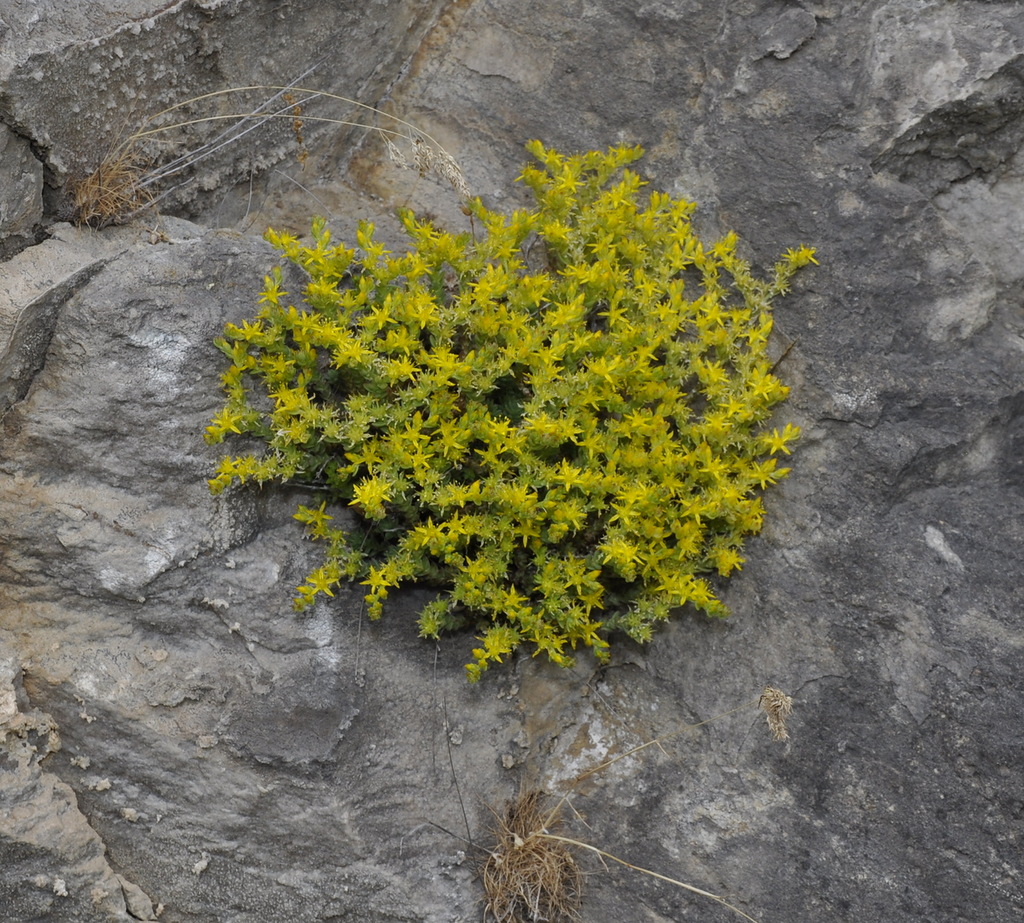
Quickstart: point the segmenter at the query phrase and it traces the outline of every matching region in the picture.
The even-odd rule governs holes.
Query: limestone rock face
[[[362,626],[356,590],[341,598],[341,612],[324,609],[299,620],[289,609],[293,587],[315,560],[291,517],[297,497],[249,493],[214,502],[204,483],[219,453],[203,444],[201,432],[220,402],[215,336],[229,319],[239,322],[253,310],[262,275],[275,263],[271,249],[260,241],[171,221],[175,235],[154,245],[145,239],[101,269],[62,306],[43,367],[3,421],[3,615],[6,658],[22,667],[17,689],[57,727],[63,746],[40,763],[69,806],[33,799],[41,823],[68,814],[91,826],[99,855],[173,919],[266,919],[282,913],[310,921],[349,915],[368,920],[417,919],[443,898],[416,887],[417,877],[437,885],[438,857],[458,854],[461,844],[425,825],[432,820],[454,829],[457,819],[438,703],[446,693],[454,703],[467,698],[455,651],[441,658],[415,638],[411,625]],[[108,884],[109,868],[77,861],[62,848],[4,823],[0,854],[21,857],[32,846],[45,879],[42,896],[18,878],[26,909],[45,901],[52,919],[90,919],[94,891]],[[471,906],[468,872],[451,860],[446,887]],[[501,726],[490,692],[473,691],[491,727]],[[404,854],[405,873],[374,860],[380,848]],[[385,844],[378,825],[395,823],[397,812],[407,816],[394,843]],[[63,879],[67,895],[49,894],[54,875]],[[469,761],[493,762],[485,747]],[[371,727],[361,716],[368,708],[378,716]]]
[[[183,207],[203,224],[152,215],[133,227],[84,233],[63,226],[55,193],[41,207],[49,238],[0,265],[0,437],[0,921],[446,921],[481,918],[475,871],[495,809],[524,786],[562,793],[580,773],[646,742],[755,700],[767,682],[795,696],[788,742],[773,742],[752,706],[624,758],[577,784],[566,812],[569,834],[640,866],[716,893],[757,921],[873,920],[1008,923],[1024,913],[1020,860],[1024,750],[1020,704],[1024,683],[1024,264],[1018,258],[1024,200],[1024,21],[1018,4],[875,0],[866,3],[484,2],[364,5],[199,2],[155,4],[137,1],[75,7],[54,2],[0,11],[0,114],[59,186],[83,140],[53,114],[74,105],[106,130],[161,48],[210,47],[211,61],[186,52],[172,70],[185,94],[238,82],[260,55],[295,54],[328,6],[364,45],[337,42],[337,85],[363,69],[346,94],[389,105],[450,148],[474,189],[492,206],[524,200],[512,183],[530,136],[565,150],[641,142],[651,185],[700,202],[699,221],[709,237],[734,228],[756,265],[801,242],[817,246],[821,266],[804,270],[776,312],[780,374],[793,390],[781,416],[804,428],[789,478],[767,496],[767,526],[722,594],[734,615],[719,623],[681,612],[646,648],[622,644],[606,669],[583,656],[571,671],[524,658],[493,668],[473,687],[461,675],[473,638],[417,639],[413,617],[425,595],[402,593],[378,623],[365,620],[358,585],[299,616],[290,607],[294,587],[319,558],[290,515],[312,490],[239,490],[214,500],[204,485],[221,452],[202,443],[225,362],[211,342],[226,322],[249,317],[275,253],[255,235],[208,227],[246,213],[250,190],[229,187],[245,171],[227,150]],[[449,189],[386,164],[378,141],[324,131],[296,184],[253,174],[259,213],[297,228],[323,206],[344,233],[360,194],[371,217],[408,202],[450,224],[465,221]],[[738,920],[728,907],[586,855],[586,920]],[[80,74],[102,74],[89,88],[44,78],[67,48]]]
[[[5,250],[32,237],[33,230],[42,221],[42,202],[43,172],[42,165],[32,154],[30,146],[25,139],[19,137],[5,125],[0,125],[0,209],[0,240],[5,240]]]
[[[207,211],[212,220],[229,223],[235,219],[222,205],[227,191],[243,183],[246,202],[260,173],[299,152],[289,104],[273,92],[217,96],[150,121],[187,100],[230,88],[313,84],[317,89],[350,97],[378,99],[417,44],[437,5],[414,0],[370,4],[204,0],[101,0],[84,5],[55,0],[5,5],[0,25],[0,125],[33,148],[46,170],[50,216],[69,218],[73,201],[67,184],[90,173],[134,132],[203,118],[171,134],[148,139],[136,149],[141,163],[166,165],[168,146],[203,163],[201,178],[185,166],[173,170],[158,193],[163,206]],[[264,118],[229,144],[223,144],[236,116],[261,108]],[[317,149],[345,149],[352,131],[334,126],[331,138],[316,144]],[[20,186],[17,172],[0,171],[0,204]],[[313,144],[327,124],[307,120],[301,131],[306,143]],[[352,120],[354,107],[339,106],[333,117]],[[0,132],[0,165],[3,161],[5,132]]]

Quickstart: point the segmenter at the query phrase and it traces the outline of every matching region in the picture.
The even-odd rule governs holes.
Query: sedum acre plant
[[[761,492],[788,472],[777,464],[798,434],[797,427],[768,428],[772,408],[788,394],[768,359],[772,301],[815,253],[807,246],[787,251],[766,280],[756,278],[736,252],[735,234],[704,247],[689,224],[693,204],[652,191],[626,166],[642,155],[638,147],[566,157],[533,141],[527,148],[538,162],[521,174],[537,206],[502,216],[474,200],[467,206],[479,233],[452,235],[405,212],[401,218],[413,246],[403,256],[387,252],[368,223],[359,227],[356,250],[333,243],[323,220],[314,220],[312,245],[270,230],[268,240],[309,275],[301,309],[289,303],[279,269],[268,276],[256,319],[227,327],[218,345],[232,362],[222,379],[228,400],[206,431],[211,444],[232,433],[259,437],[269,446],[265,454],[224,457],[209,485],[215,494],[236,483],[287,481],[316,485],[359,514],[353,527],[339,528],[325,503],[299,507],[296,517],[324,547],[323,562],[297,590],[300,611],[346,579],[363,582],[370,617],[377,618],[391,589],[413,582],[437,585],[441,593],[419,613],[420,635],[435,639],[443,630],[472,627],[481,633],[468,670],[470,680],[523,643],[563,665],[580,644],[606,659],[611,635],[618,630],[643,643],[674,608],[690,604],[713,617],[727,614],[707,575],[727,576],[741,566],[744,539],[760,530],[764,513]]]

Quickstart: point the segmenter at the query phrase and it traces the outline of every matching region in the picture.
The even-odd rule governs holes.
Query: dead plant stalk
[[[160,111],[146,121],[145,126],[115,145],[91,174],[73,184],[73,198],[76,222],[101,226],[126,220],[169,193],[158,195],[150,191],[156,184],[178,174],[273,119],[287,119],[298,137],[303,122],[318,122],[377,132],[383,140],[388,156],[400,166],[414,165],[421,175],[433,173],[447,182],[463,199],[471,196],[468,185],[459,164],[432,135],[404,119],[357,100],[320,90],[297,86],[254,85],[229,88],[196,96]],[[158,168],[147,169],[149,161],[142,153],[142,143],[173,131],[203,124],[230,121],[234,126],[210,141]],[[250,111],[199,116],[161,125],[153,124],[181,109],[221,97],[251,92],[274,92],[270,99]],[[353,119],[308,115],[303,107],[318,99],[331,100],[372,114],[375,118],[387,120],[389,125],[371,124]],[[412,146],[411,156],[407,159],[395,144],[396,139]],[[285,102],[275,111],[266,111],[266,106],[283,97]]]

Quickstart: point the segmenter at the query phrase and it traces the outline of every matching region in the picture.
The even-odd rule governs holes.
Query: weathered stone
[[[52,707],[65,747],[47,761],[77,788],[81,806],[122,874],[176,914],[217,920],[289,913],[311,921],[347,914],[359,920],[417,919],[448,901],[423,888],[438,875],[436,855],[455,853],[457,844],[423,824],[433,819],[452,829],[460,822],[440,733],[440,697],[464,697],[459,654],[448,651],[435,668],[435,652],[417,640],[411,620],[400,634],[359,623],[357,593],[344,594],[353,619],[339,622],[325,607],[299,620],[291,611],[292,588],[316,558],[291,519],[295,499],[246,493],[214,502],[204,485],[218,451],[202,445],[202,430],[218,402],[218,358],[211,341],[227,319],[238,321],[252,311],[261,277],[275,261],[267,245],[231,234],[194,235],[153,244],[146,239],[101,269],[62,306],[44,367],[3,421],[0,517],[8,544],[2,565],[4,629],[17,639],[18,656],[33,665],[25,684],[31,701]],[[396,840],[409,839],[399,869],[376,859],[397,810],[408,813]],[[443,874],[449,891],[459,882],[465,904],[469,869]],[[260,843],[294,842],[296,849],[272,847],[269,862]],[[367,709],[384,724],[359,720]],[[485,748],[470,763],[490,761]]]
[[[116,254],[142,235],[141,229],[121,231],[101,236],[63,224],[51,230],[51,238],[18,254],[7,263],[0,281],[0,415],[27,392],[34,374],[42,364],[58,311],[66,298],[93,273]]]
[[[220,453],[200,440],[218,396],[222,358],[210,343],[224,322],[250,315],[273,253],[245,236],[171,227],[169,242],[138,241],[73,284],[54,310],[45,359],[0,423],[0,630],[24,678],[0,686],[0,720],[30,714],[59,728],[62,749],[0,766],[40,830],[62,830],[76,848],[30,842],[25,824],[0,813],[0,880],[15,896],[16,919],[84,920],[82,883],[108,880],[97,856],[127,881],[116,900],[174,921],[470,920],[481,914],[472,869],[497,805],[524,785],[561,791],[580,773],[632,748],[756,698],[767,681],[795,695],[790,742],[772,743],[753,707],[642,750],[581,781],[566,812],[573,835],[643,867],[713,890],[764,923],[818,919],[1010,923],[1024,906],[1019,864],[1024,762],[1021,729],[1024,508],[1024,328],[1015,237],[1019,237],[1022,21],[1017,4],[872,0],[855,8],[840,2],[772,3],[579,2],[530,6],[499,0],[447,5],[413,55],[405,45],[378,74],[400,112],[445,142],[490,205],[523,200],[511,186],[528,136],[567,150],[642,142],[652,185],[698,200],[709,235],[733,226],[758,265],[799,242],[817,245],[822,266],[804,271],[776,314],[781,374],[794,390],[781,415],[805,429],[789,479],[769,496],[766,528],[723,593],[734,617],[716,623],[682,612],[646,648],[622,644],[606,669],[583,656],[573,671],[518,657],[467,687],[460,673],[473,639],[418,640],[412,618],[424,594],[399,594],[379,623],[364,621],[358,586],[298,617],[290,610],[292,588],[318,559],[290,515],[310,491],[238,491],[213,501],[203,483]],[[736,918],[732,912],[656,880],[594,861],[586,881],[586,918],[621,921]],[[408,201],[453,226],[464,220],[450,191],[428,179],[412,183],[368,143],[348,164],[379,210]],[[355,219],[338,179],[346,160],[321,149],[309,189],[272,205],[295,228],[322,202],[338,206],[338,227]],[[190,23],[202,7],[179,3],[161,28]],[[104,36],[116,29],[113,3],[95,13]],[[221,56],[234,46],[213,19]]]
[[[175,203],[229,224],[261,193],[264,171],[301,152],[289,105],[274,89],[202,101],[151,124],[151,118],[190,99],[231,87],[298,84],[347,97],[377,100],[414,47],[439,4],[409,0],[365,6],[349,4],[245,3],[231,0],[105,0],[84,7],[59,0],[42,0],[5,9],[7,31],[0,34],[0,110],[6,123],[46,153],[52,193],[49,209],[58,219],[71,217],[67,182],[84,178],[136,131],[196,118],[216,118],[144,140],[137,148],[149,170],[182,156],[199,158],[200,169],[180,168],[149,191],[162,196],[164,209]],[[344,147],[361,134],[352,128],[314,121],[320,117],[367,122],[359,110],[335,100],[315,105],[301,93],[295,102],[306,102],[306,120],[301,131],[306,144]],[[258,125],[251,119],[235,142],[221,145],[232,114],[250,114],[260,108],[277,115]],[[243,186],[238,195],[230,195],[235,183]]]
[[[71,921],[105,921],[123,923],[133,919],[151,920],[153,915],[128,914],[123,893],[132,892],[134,909],[142,909],[145,896],[139,887],[114,874],[107,861],[103,843],[81,812],[73,789],[41,766],[45,759],[62,748],[54,720],[32,708],[22,712],[19,699],[26,699],[22,687],[22,671],[4,642],[0,639],[0,803],[4,814],[0,823],[0,843],[5,899],[0,915],[3,920],[57,919]]]
[[[20,138],[5,125],[0,122],[0,242],[12,238],[27,241],[32,237],[37,226],[42,220],[42,206],[43,166],[33,155],[29,144],[25,139]]]

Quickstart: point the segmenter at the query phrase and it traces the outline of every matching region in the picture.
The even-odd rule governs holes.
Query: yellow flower
[[[211,442],[220,442],[226,432],[242,433],[239,426],[241,419],[237,412],[225,407],[211,419],[211,423],[206,429],[206,441]]]
[[[814,258],[817,249],[805,246],[802,246],[796,249],[790,249],[786,251],[785,258],[796,267],[800,267],[812,263],[818,266],[818,261]]]
[[[355,486],[353,499],[350,504],[360,508],[365,515],[375,519],[383,518],[385,514],[384,504],[391,499],[391,489],[389,485],[377,477],[367,477]]]
[[[333,598],[334,594],[331,588],[338,580],[332,579],[326,569],[321,567],[311,573],[307,579],[307,585],[315,592],[325,594]]]
[[[776,454],[781,451],[788,455],[791,451],[788,444],[799,436],[800,429],[792,424],[787,424],[781,434],[777,428],[762,436],[762,442],[766,447],[766,451],[772,454]]]

